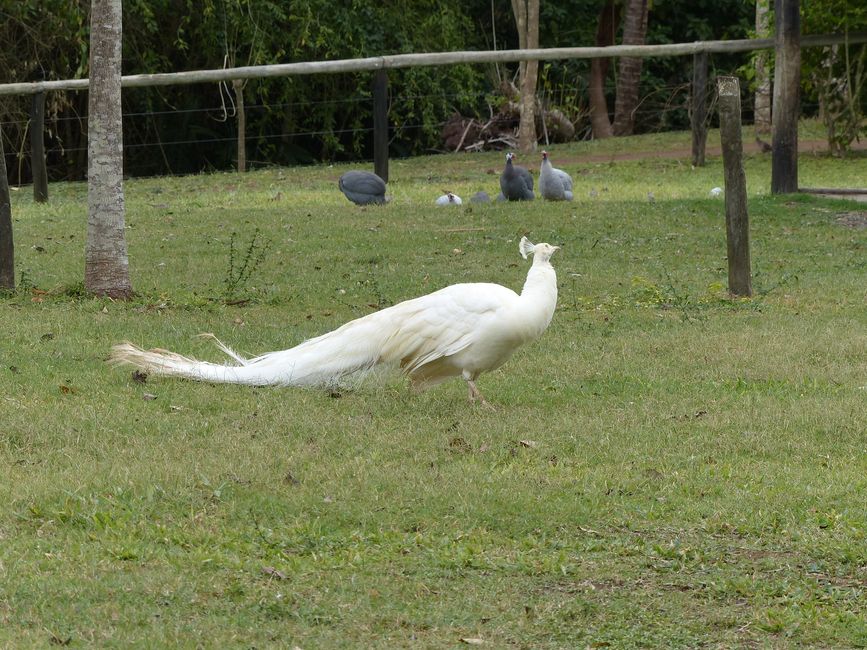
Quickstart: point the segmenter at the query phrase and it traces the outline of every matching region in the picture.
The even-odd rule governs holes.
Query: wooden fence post
[[[773,145],[771,190],[772,194],[792,193],[798,191],[798,163],[797,165],[799,98],[801,57],[800,52],[800,25],[799,0],[780,0],[774,5],[776,34],[775,49],[775,74],[773,92],[772,121],[773,126],[772,147]]]
[[[2,131],[0,131],[0,289],[15,290],[14,263],[14,253],[11,208],[11,202],[2,137]]]
[[[373,92],[373,124],[374,154],[374,172],[388,183],[388,81],[387,70],[379,69],[374,73]]]
[[[717,82],[719,104],[720,132],[724,167],[725,201],[729,291],[736,296],[752,296],[749,230],[745,174],[743,166],[743,152],[741,118],[740,86],[737,77],[718,77]]]
[[[47,172],[44,145],[44,118],[45,92],[37,92],[32,96],[31,109],[30,139],[31,149],[31,164],[34,200],[39,203],[48,201],[48,189]]]
[[[241,173],[246,172],[246,118],[244,98],[244,88],[246,81],[242,79],[232,80],[232,87],[235,94],[237,122],[237,171]]]
[[[692,151],[692,165],[697,166],[705,166],[705,155],[707,131],[707,99],[708,55],[706,51],[694,53],[693,62],[693,71],[691,105]]]

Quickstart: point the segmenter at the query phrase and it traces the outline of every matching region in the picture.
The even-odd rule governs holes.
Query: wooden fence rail
[[[676,56],[693,55],[699,52],[716,53],[733,53],[775,48],[774,38],[764,38],[654,45],[622,45],[603,47],[586,47],[488,51],[470,51],[390,55],[370,58],[314,62],[306,62],[167,73],[130,75],[122,77],[122,87],[144,87],[213,82],[310,74],[342,73],[425,66],[510,62],[534,60],[587,59],[591,58]],[[88,88],[89,79],[74,79],[4,84],[0,85],[0,95],[28,95],[43,91],[62,90],[83,90]],[[801,36],[801,47],[823,46],[846,43],[855,44],[867,42],[867,32],[846,35],[835,34]]]

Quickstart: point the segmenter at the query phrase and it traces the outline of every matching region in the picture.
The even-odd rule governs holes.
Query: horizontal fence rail
[[[653,45],[619,45],[604,47],[587,47],[486,51],[469,51],[389,55],[357,59],[292,63],[166,73],[130,75],[122,77],[122,86],[131,88],[228,81],[232,80],[277,77],[308,74],[341,73],[395,69],[422,66],[511,62],[532,60],[583,59],[621,57],[643,57],[693,55],[700,52],[715,53],[732,53],[775,48],[774,38],[764,38]],[[89,85],[89,79],[74,79],[34,82],[25,82],[0,85],[0,95],[28,95],[46,91],[69,90],[86,90]],[[826,46],[845,43],[858,44],[867,42],[867,32],[845,35],[835,34],[807,35],[800,37],[801,47]]]

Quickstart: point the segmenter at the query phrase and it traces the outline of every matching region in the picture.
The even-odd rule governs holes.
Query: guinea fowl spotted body
[[[377,366],[398,368],[409,377],[414,387],[426,388],[452,377],[462,377],[467,383],[470,400],[484,400],[474,383],[479,375],[497,368],[507,361],[519,346],[540,337],[550,322],[557,302],[557,281],[549,258],[559,248],[545,243],[533,245],[524,237],[518,247],[523,257],[533,253],[534,258],[521,293],[494,283],[468,283],[456,284],[351,321],[331,332],[304,342],[288,350],[272,352],[247,360],[217,341],[217,345],[238,365],[203,362],[163,350],[144,350],[130,343],[113,346],[110,358],[111,363],[132,365],[150,373],[217,383],[311,387],[335,386],[360,378]]]
[[[338,183],[340,189],[347,198],[352,202],[359,205],[378,204],[386,203],[385,193],[386,189],[386,182],[375,173],[364,171],[348,171],[341,176]]]
[[[573,200],[573,193],[572,189],[573,183],[571,176],[564,171],[553,167],[546,151],[542,151],[542,162],[539,177],[539,190],[542,197],[548,200]]]
[[[527,169],[513,164],[514,154],[510,152],[506,154],[506,162],[505,167],[500,176],[501,195],[508,201],[532,200],[536,197],[533,191],[533,181],[532,177]]]

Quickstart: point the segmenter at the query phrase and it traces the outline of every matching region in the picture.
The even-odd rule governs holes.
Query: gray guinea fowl
[[[385,194],[386,184],[384,180],[374,173],[363,171],[350,171],[343,174],[339,180],[339,188],[350,201],[358,205],[381,204],[386,202]]]
[[[532,177],[527,169],[513,164],[514,154],[510,152],[506,154],[506,164],[504,169],[500,176],[500,184],[502,196],[507,200],[511,201],[528,200],[532,200],[536,197],[533,191],[533,181]]]

